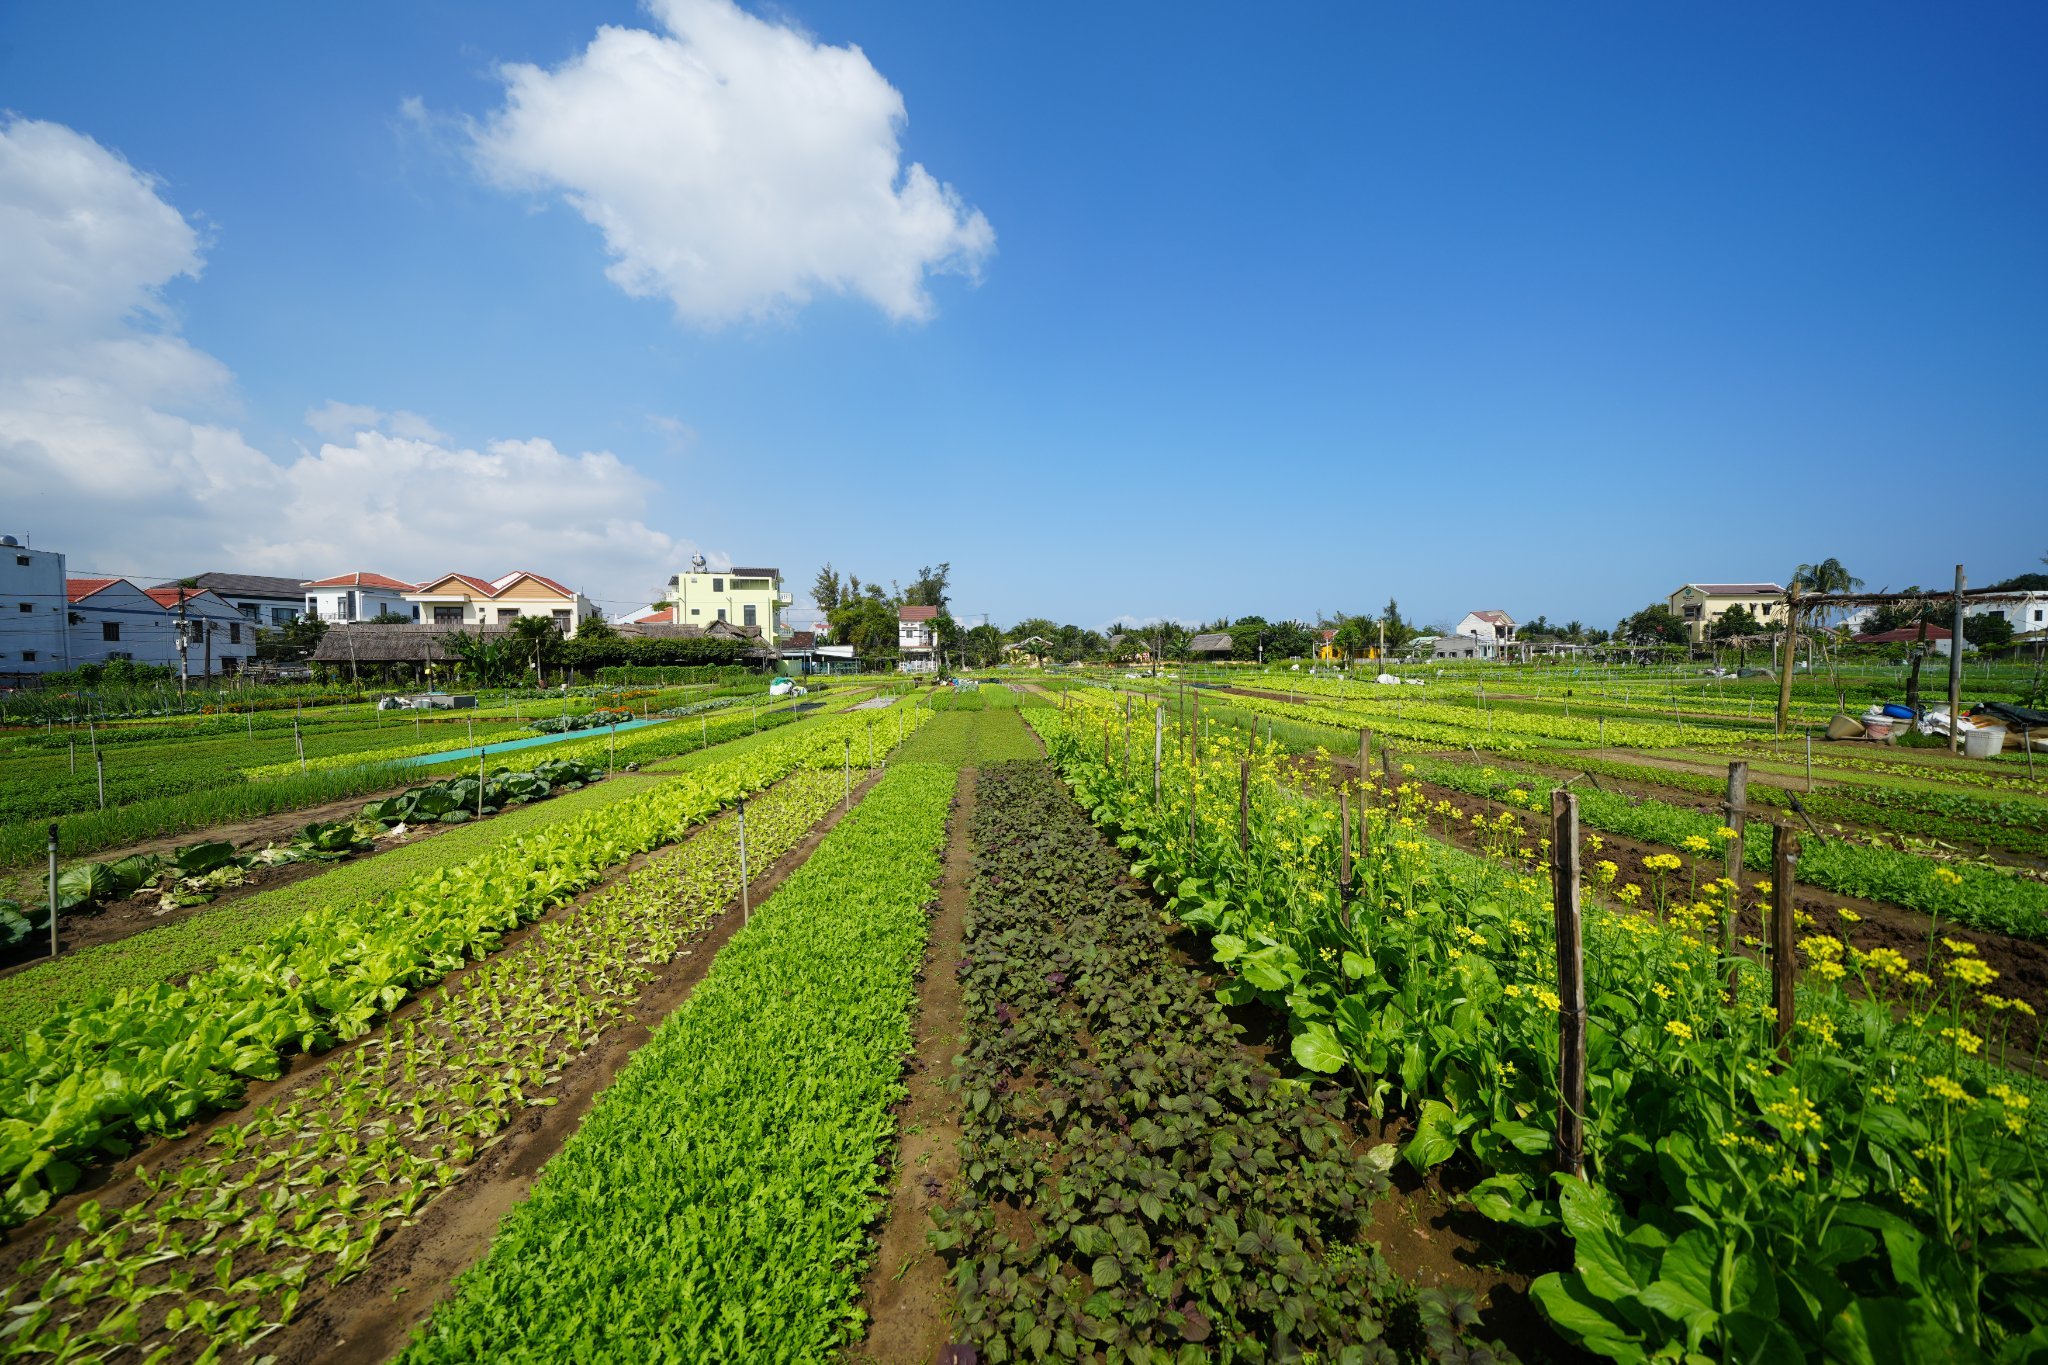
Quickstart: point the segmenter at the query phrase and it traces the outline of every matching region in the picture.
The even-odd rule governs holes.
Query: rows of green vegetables
[[[1342,1126],[1343,1092],[1282,1076],[1240,1043],[1237,1026],[1177,950],[1147,900],[1119,883],[1125,867],[1042,760],[980,768],[973,820],[975,871],[965,928],[963,987],[968,1045],[960,1062],[965,1190],[940,1214],[932,1242],[955,1257],[958,1335],[990,1359],[1207,1359],[1211,1351],[1242,1360],[1396,1360],[1389,1338],[1420,1339],[1428,1358],[1473,1362],[1497,1358],[1464,1335],[1458,1307],[1437,1291],[1410,1292],[1355,1238],[1373,1200],[1386,1192],[1392,1148],[1355,1152]]]
[[[14,1048],[29,1030],[61,1008],[71,1008],[86,998],[173,981],[213,965],[224,956],[270,940],[282,925],[316,910],[371,902],[432,869],[458,865],[501,842],[508,842],[612,805],[641,799],[659,779],[626,773],[562,797],[512,810],[484,823],[473,822],[342,865],[316,876],[254,894],[136,934],[27,966],[0,979],[0,1049]]]
[[[431,994],[414,1014],[334,1059],[317,1078],[217,1129],[203,1148],[149,1170],[142,1192],[118,1205],[82,1202],[49,1234],[43,1251],[15,1274],[5,1302],[12,1330],[0,1338],[6,1358],[52,1359],[199,1357],[229,1347],[252,1347],[332,1285],[364,1271],[380,1241],[414,1218],[506,1132],[524,1109],[555,1104],[564,1068],[623,1025],[643,985],[738,895],[740,864],[736,823],[717,820],[541,929],[533,938]],[[748,805],[747,850],[754,873],[795,847],[841,795],[833,774],[799,771]]]
[[[582,1358],[629,1360],[819,1360],[859,1335],[858,1299],[882,1148],[892,1135],[927,918],[956,771],[936,765],[898,763],[722,950],[711,973],[641,1049],[502,1226],[486,1259],[466,1274],[403,1358],[410,1363],[551,1358],[570,1348]]]
[[[663,783],[634,805],[611,807],[498,847],[458,866],[433,869],[372,903],[322,908],[282,925],[269,939],[231,954],[187,980],[96,995],[62,1008],[27,1032],[0,1062],[0,1219],[12,1223],[39,1211],[78,1179],[78,1163],[96,1153],[122,1154],[138,1135],[169,1133],[238,1097],[248,1079],[276,1076],[285,1049],[317,1050],[365,1032],[376,1018],[471,958],[489,955],[507,932],[574,896],[631,855],[663,844],[734,800],[804,766],[831,766],[857,719],[837,717],[803,727],[782,746],[765,746]]]
[[[1097,709],[1032,715],[1081,803],[1113,832],[1183,921],[1208,933],[1232,1002],[1260,1001],[1289,1018],[1300,1065],[1348,1080],[1374,1112],[1399,1111],[1415,1124],[1403,1157],[1423,1171],[1455,1161],[1484,1177],[1468,1196],[1480,1214],[1560,1243],[1574,1269],[1538,1278],[1531,1295],[1561,1336],[1618,1361],[1672,1358],[1867,1361],[2033,1360],[2048,1349],[2048,1212],[2035,1088],[1987,1064],[2005,1059],[2011,1002],[1995,992],[1997,972],[1959,944],[1922,973],[1888,950],[1859,951],[1850,931],[1810,934],[1799,946],[1810,967],[1798,997],[1799,1025],[1780,1054],[1765,978],[1750,960],[1720,955],[1718,903],[1667,906],[1664,918],[1589,906],[1585,926],[1590,1035],[1585,1179],[1559,1174],[1551,1155],[1559,1060],[1551,906],[1544,883],[1430,840],[1411,788],[1395,808],[1354,806],[1366,846],[1354,901],[1340,899],[1338,804],[1292,790],[1277,752],[1262,748],[1255,762],[1247,847],[1238,845],[1237,746],[1206,744],[1198,767],[1175,737],[1157,805],[1148,765],[1101,759]]]

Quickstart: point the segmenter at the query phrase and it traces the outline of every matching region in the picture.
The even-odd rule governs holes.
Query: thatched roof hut
[[[446,646],[447,637],[456,634],[492,639],[512,635],[510,626],[412,623],[408,624],[335,624],[324,635],[311,660],[316,663],[347,665],[421,664],[450,662],[456,657]]]

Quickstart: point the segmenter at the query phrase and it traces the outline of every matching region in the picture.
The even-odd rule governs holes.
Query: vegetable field
[[[402,762],[442,742],[388,723],[380,749],[348,715],[135,718],[108,748],[163,755],[171,789],[195,745],[291,744],[231,781],[65,812],[72,917],[93,915],[132,876],[179,913],[115,940],[0,974],[1,1356],[32,1361],[307,1360],[499,1360],[1462,1361],[2024,1361],[2048,1357],[2048,1223],[2038,1011],[2048,1005],[2043,794],[2007,765],[1975,769],[1913,751],[1830,755],[1811,787],[1737,693],[1617,698],[1484,696],[1481,678],[1373,695],[1348,682],[1230,677],[1198,690],[1136,678],[1024,680],[879,698],[860,686],[777,705],[722,687],[575,699],[566,720],[492,705],[474,730],[544,741],[433,766]],[[221,838],[214,794],[360,780],[345,815],[262,851]],[[1745,829],[1719,803],[1730,758],[1750,765]],[[50,762],[55,724],[0,761]],[[288,885],[235,885],[274,864],[301,869]],[[177,831],[157,850],[123,852],[141,827]]]

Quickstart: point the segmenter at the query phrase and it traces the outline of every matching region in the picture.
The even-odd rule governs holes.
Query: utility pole
[[[1959,722],[1960,716],[1962,650],[1964,643],[1964,594],[1966,583],[1964,566],[1959,564],[1955,570],[1955,588],[1949,658],[1948,696],[1950,748],[1953,753],[1962,753],[1962,735]]]
[[[180,682],[181,698],[186,694],[189,674],[188,661],[189,635],[189,622],[187,612],[186,590],[181,586],[174,589],[179,593],[178,602],[179,615],[176,627],[177,646],[180,657]]]

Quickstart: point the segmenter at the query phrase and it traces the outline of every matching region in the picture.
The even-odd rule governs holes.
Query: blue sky
[[[951,560],[956,612],[1072,620],[1375,611],[1391,596],[1425,622],[1485,606],[1605,625],[1686,581],[1782,578],[1797,561],[1837,554],[1876,588],[2037,570],[2048,532],[2010,493],[2047,466],[2048,91],[2031,65],[2048,35],[2039,5],[1352,5],[1305,9],[798,4],[775,9],[677,3],[155,7],[36,2],[0,10],[0,96],[16,146],[0,177],[0,361],[15,359],[0,393],[0,518],[87,568],[138,574],[539,569],[626,610],[693,550],[782,567],[801,596],[821,561],[883,581]],[[78,211],[134,226],[80,248]],[[24,276],[118,282],[56,291]]]

